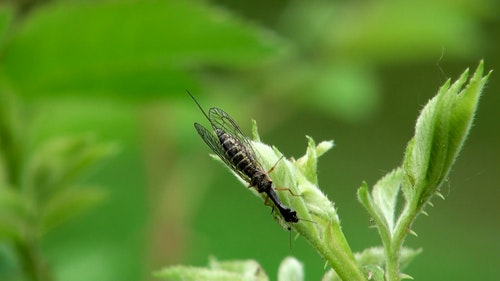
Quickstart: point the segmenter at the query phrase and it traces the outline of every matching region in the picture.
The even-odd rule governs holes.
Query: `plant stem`
[[[387,253],[386,262],[386,279],[389,281],[397,281],[401,280],[401,274],[399,266],[399,261],[401,249],[403,245],[405,237],[410,229],[412,223],[419,212],[420,212],[421,206],[419,207],[416,201],[414,200],[407,203],[398,220],[393,234],[393,238],[389,246],[385,248]]]
[[[356,261],[341,229],[339,224],[331,224],[326,231],[323,239],[317,236],[308,238],[306,237],[321,255],[336,272],[342,280],[351,280],[362,281],[366,280],[365,276]],[[325,239],[328,241],[321,241]]]
[[[17,246],[18,251],[20,254],[22,262],[22,267],[26,276],[28,280],[39,281],[49,281],[53,279],[50,276],[46,266],[42,259],[42,257],[37,246],[38,245],[36,241],[29,242],[27,241],[22,241]]]
[[[23,235],[20,240],[16,243],[17,251],[19,255],[24,273],[27,280],[34,281],[50,281],[52,280],[40,249],[40,234],[38,224],[40,220],[39,213],[41,214],[38,202],[36,201],[32,192],[29,192],[25,195],[31,200],[26,200],[30,206],[29,209],[31,210],[29,218],[26,219],[23,229]]]
[[[386,280],[389,281],[399,281],[400,279],[399,264],[400,246],[399,246],[394,243],[388,248],[388,252],[386,248]]]
[[[333,254],[334,260],[329,260],[330,265],[331,264],[338,261],[337,267],[340,271],[336,271],[343,280],[366,280],[364,275],[356,261],[347,241],[338,224],[337,227],[332,227],[332,236],[336,238],[335,243],[332,243],[332,247],[331,250]]]

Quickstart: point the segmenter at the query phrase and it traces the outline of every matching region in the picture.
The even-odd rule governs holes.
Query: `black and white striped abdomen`
[[[258,176],[262,173],[250,153],[244,145],[236,138],[220,129],[215,130],[225,154],[231,163],[235,166],[252,180],[257,176]]]

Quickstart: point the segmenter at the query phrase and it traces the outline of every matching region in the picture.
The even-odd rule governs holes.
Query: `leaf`
[[[8,188],[9,184],[9,178],[8,171],[4,158],[0,150],[0,190],[6,188]]]
[[[375,265],[368,265],[364,267],[364,269],[368,277],[368,280],[379,281],[385,281],[384,275],[384,271],[382,268],[382,267]]]
[[[4,37],[7,31],[9,26],[12,22],[13,15],[13,11],[10,7],[5,5],[1,5],[0,8],[0,38],[4,39]]]
[[[322,278],[321,280],[324,281],[342,281],[342,280],[336,273],[333,269],[329,269]]]
[[[2,186],[4,187],[0,187],[0,241],[11,242],[9,243],[22,240],[25,223],[30,219],[29,202],[18,193],[18,191]]]
[[[184,266],[173,266],[161,270],[154,273],[154,276],[161,279],[172,281],[198,281],[202,280],[207,281],[249,281],[239,274],[222,270],[216,270],[204,268]]]
[[[323,155],[325,153],[334,147],[334,141],[321,141],[316,147],[316,153],[317,157],[319,157]]]
[[[408,146],[403,165],[405,169],[405,186],[403,190],[407,199],[417,202],[417,206],[421,207],[428,202],[432,195],[434,195],[447,176],[468,134],[481,93],[491,73],[483,76],[484,63],[481,61],[473,76],[469,79],[469,83],[464,87],[468,77],[468,70],[464,71],[458,80],[451,84],[449,80],[440,88],[437,95],[429,101],[422,111],[417,121],[414,138]]]
[[[316,185],[318,184],[317,179],[317,166],[318,158],[329,150],[334,146],[332,141],[322,141],[317,146],[312,137],[306,136],[308,143],[306,154],[297,160],[296,163],[297,166],[309,182]]]
[[[23,228],[23,224],[20,221],[10,217],[6,217],[5,214],[0,214],[0,244],[14,245],[19,242],[23,240],[23,235],[25,232]]]
[[[460,57],[473,54],[482,40],[477,36],[480,29],[477,18],[487,14],[482,12],[471,12],[470,2],[459,2],[435,1],[427,3],[417,1],[413,2],[370,2],[361,9],[358,5],[344,5],[341,10],[327,18],[330,19],[321,25],[315,24],[314,28],[328,27],[323,32],[322,38],[329,46],[334,47],[341,53],[363,60],[383,62],[391,62],[405,60],[417,60],[439,52],[446,45],[446,55]],[[488,6],[487,1],[480,1],[474,7],[479,6],[481,11]],[[316,22],[316,19],[306,18],[309,22],[298,21],[308,27]],[[319,14],[332,13],[332,9],[318,6],[324,10]],[[314,30],[302,27],[303,32],[308,30],[311,34]],[[414,52],[403,52],[409,48],[414,48]],[[468,34],[469,40],[458,34]],[[431,23],[427,22],[430,17],[436,19]],[[396,37],[385,38],[387,34],[392,34]],[[320,17],[317,12],[310,15]],[[297,27],[290,23],[290,28]]]
[[[365,276],[367,276],[367,280],[384,281],[384,271],[380,264],[383,264],[384,256],[382,248],[371,248],[366,250],[361,253],[355,253],[356,259],[363,268]],[[335,271],[330,270],[323,276],[322,281],[342,281],[342,279],[337,275]]]
[[[372,247],[364,250],[360,253],[355,253],[355,257],[357,262],[363,267],[367,276],[369,277],[368,280],[376,280],[384,281],[384,272],[383,267],[386,261],[386,256],[383,247]],[[423,251],[420,249],[414,249],[403,247],[401,253],[399,260],[401,270],[404,269],[416,256]],[[337,280],[330,276],[328,280]]]
[[[24,135],[25,131],[23,127],[20,111],[20,107],[15,96],[5,89],[0,87],[0,104],[1,108],[0,113],[0,187],[3,185],[13,185],[18,187],[22,166],[20,163],[23,157]]]
[[[102,201],[104,197],[104,192],[101,190],[96,188],[82,187],[73,187],[65,189],[59,191],[50,198],[49,201],[44,204],[41,209],[41,232],[42,234],[63,223],[68,221],[93,206]]]
[[[408,201],[412,198],[415,191],[415,177],[417,173],[416,170],[414,158],[415,156],[413,155],[414,151],[414,146],[415,140],[413,137],[408,143],[405,151],[403,165],[402,164],[403,171],[402,190],[405,200]]]
[[[370,265],[378,265],[380,266],[384,264],[385,260],[385,256],[384,249],[381,247],[371,247],[364,250],[360,253],[355,253],[355,257],[357,262],[361,265],[363,266]]]
[[[256,63],[277,54],[280,43],[276,38],[220,9],[216,9],[203,2],[178,1],[143,1],[51,2],[34,11],[19,28],[5,47],[2,58],[4,73],[18,90],[31,96],[59,94],[69,92],[83,95],[90,93],[98,95],[104,92],[113,93],[121,97],[140,98],[155,96],[163,96],[167,92],[180,92],[188,84],[194,84],[193,79],[186,74],[185,69],[192,65],[196,67],[204,63],[235,66]]]
[[[257,142],[261,142],[260,137],[258,130],[258,128],[257,123],[255,119],[252,119],[252,140]]]
[[[205,268],[184,266],[174,266],[166,268],[154,273],[154,276],[159,278],[168,280],[191,281],[197,281],[201,280],[212,281],[227,281],[266,281],[269,279],[259,264],[255,260],[229,261],[225,261],[221,262],[216,260],[215,258],[211,258],[209,264],[209,268]]]
[[[117,148],[113,145],[96,143],[95,138],[89,135],[78,137],[60,137],[49,140],[39,149],[34,154],[28,164],[26,175],[26,186],[28,191],[37,193],[37,199],[49,198],[57,190],[68,186],[88,168],[104,158],[114,153]]]
[[[375,221],[381,234],[386,233],[388,237],[390,233],[390,229],[386,219],[385,220],[384,214],[378,205],[374,201],[373,197],[369,192],[367,183],[363,182],[362,186],[357,190],[358,201],[363,205],[370,215]]]
[[[368,68],[363,63],[359,64],[352,62],[343,63],[336,61],[314,65],[310,65],[311,61],[306,61],[304,65],[297,66],[308,70],[314,67],[315,71],[307,71],[306,75],[301,75],[305,77],[309,80],[306,87],[310,94],[306,95],[296,95],[301,104],[308,104],[325,114],[351,122],[360,121],[374,114],[380,103],[375,74]],[[290,73],[288,69],[283,75]],[[299,69],[294,72],[301,72],[300,68]]]
[[[229,272],[238,273],[242,275],[246,280],[255,280],[264,281],[269,280],[263,269],[257,261],[253,260],[243,260],[223,261],[219,261],[212,257],[209,261],[209,268],[216,270],[225,270]]]
[[[306,136],[308,143],[306,154],[297,160],[297,166],[309,182],[313,184],[317,185],[317,164],[316,145],[314,140],[310,136]]]
[[[296,259],[292,257],[287,257],[281,262],[278,273],[278,281],[300,281],[304,280],[304,271],[302,263],[301,263]]]
[[[387,224],[390,231],[392,232],[394,228],[394,217],[396,209],[397,200],[397,196],[399,192],[401,183],[402,175],[402,168],[397,168],[385,176],[380,180],[376,183],[372,191],[373,202],[378,206]]]
[[[360,253],[355,253],[356,260],[359,264],[364,266],[369,265],[374,265],[383,266],[385,262],[385,255],[383,247],[372,247],[364,250]],[[408,266],[409,263],[418,255],[422,252],[422,249],[414,249],[406,247],[403,247],[401,251],[399,262],[400,262],[400,268],[403,269]]]
[[[400,264],[400,268],[402,269],[406,268],[409,264],[411,262],[412,262],[415,257],[422,253],[423,250],[421,248],[419,249],[414,249],[406,247],[403,247],[401,250],[400,258],[399,260]]]

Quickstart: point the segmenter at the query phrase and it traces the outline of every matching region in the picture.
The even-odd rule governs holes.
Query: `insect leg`
[[[268,197],[266,193],[265,198],[265,202],[264,202],[266,206],[274,206],[268,202],[271,200],[269,199],[269,195]],[[274,211],[274,208],[273,209]]]
[[[273,189],[280,191],[286,190],[287,191],[293,196],[302,196],[300,195],[294,194],[291,190],[291,189],[284,187],[276,187]],[[269,169],[268,174],[272,172],[279,163],[284,157],[284,155],[282,155],[273,166]]]
[[[272,172],[278,164],[284,157],[284,155],[282,155],[276,162],[267,172],[268,174]]]
[[[287,191],[293,196],[301,196],[303,195],[299,195],[292,192],[290,188],[282,187],[276,187],[273,189],[280,191]]]

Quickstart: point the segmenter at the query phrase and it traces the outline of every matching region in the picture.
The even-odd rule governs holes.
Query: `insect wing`
[[[231,135],[241,143],[245,147],[248,156],[253,164],[262,169],[260,162],[257,157],[257,155],[252,146],[248,138],[241,130],[237,124],[226,112],[219,108],[210,108],[209,113],[210,122],[215,129],[220,129],[227,133]]]
[[[246,182],[250,182],[252,180],[248,176],[238,169],[227,157],[224,151],[220,142],[214,132],[210,131],[200,124],[195,122],[194,126],[198,133],[207,145],[218,155],[220,159]]]

